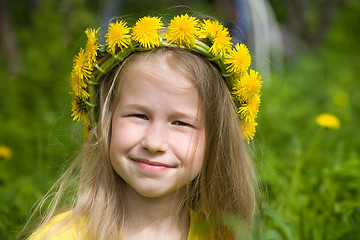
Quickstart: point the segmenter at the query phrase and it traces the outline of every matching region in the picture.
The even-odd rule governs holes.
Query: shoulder
[[[47,239],[58,240],[62,239],[71,240],[77,240],[79,236],[84,235],[80,233],[81,227],[76,221],[69,219],[70,211],[66,211],[57,215],[50,220],[45,226],[39,229],[30,236],[29,240],[38,240]]]

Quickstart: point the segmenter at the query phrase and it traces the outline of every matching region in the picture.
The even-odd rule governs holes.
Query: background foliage
[[[271,0],[271,4],[287,39],[284,43],[284,67],[274,66],[270,79],[265,79],[257,138],[252,145],[254,149],[254,159],[258,169],[262,193],[260,204],[259,226],[253,239],[360,239],[360,140],[358,123],[360,112],[359,50],[360,32],[360,4],[357,0],[331,1],[306,1],[305,10],[298,21],[304,23],[294,29],[290,2],[296,5],[296,1]],[[82,30],[89,26],[98,26],[111,14],[117,15],[138,12],[147,13],[145,9],[155,9],[152,1],[119,1],[116,6],[117,11],[105,9],[106,3],[101,6],[95,1],[80,0],[76,1],[65,0],[61,1],[27,0],[20,4],[7,2],[8,17],[11,21],[15,47],[13,53],[3,47],[0,59],[0,98],[0,146],[11,150],[11,155],[0,152],[0,239],[12,239],[18,233],[29,216],[34,203],[39,200],[54,182],[63,169],[76,154],[82,142],[81,127],[73,123],[70,116],[71,100],[68,78],[71,69],[73,56],[86,40]],[[315,124],[315,117],[322,112],[334,113],[341,121],[341,127],[339,131],[321,128]],[[226,18],[217,1],[198,1],[186,3],[199,11]],[[323,2],[336,2],[325,25],[319,24]],[[163,9],[181,1],[157,1],[156,9]],[[319,38],[321,26],[327,27]],[[1,0],[2,8],[7,1]]]

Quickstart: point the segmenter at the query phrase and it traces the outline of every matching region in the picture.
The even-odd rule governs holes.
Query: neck
[[[183,191],[181,190],[175,193],[159,197],[145,197],[139,194],[128,185],[126,190],[127,218],[127,233],[125,239],[129,240],[142,239],[158,239],[156,240],[165,239],[185,239],[189,228],[188,224],[184,224],[189,222],[188,216],[188,212],[182,205],[182,201]]]

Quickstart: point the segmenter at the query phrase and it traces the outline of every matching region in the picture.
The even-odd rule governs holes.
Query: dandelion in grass
[[[248,122],[244,121],[240,124],[240,126],[241,132],[243,136],[243,138],[247,140],[248,144],[252,138],[253,140],[256,131],[256,127],[258,124],[257,122],[253,121]]]
[[[238,113],[240,114],[241,118],[248,122],[254,121],[257,116],[259,110],[260,100],[260,96],[258,95],[256,95],[254,96],[242,104],[241,105],[238,109]]]
[[[88,117],[88,113],[87,104],[80,98],[75,96],[72,103],[72,112],[71,116],[73,117],[73,120],[81,121],[85,124],[83,125],[90,125],[90,121]]]
[[[318,115],[316,118],[316,124],[321,127],[325,128],[338,130],[340,127],[340,122],[338,118],[335,115],[327,113],[325,113]]]
[[[90,95],[89,94],[86,89],[87,87],[87,83],[77,75],[72,72],[70,76],[70,84],[72,89],[72,93],[73,95],[78,97],[83,100],[84,100],[88,99]]]
[[[0,145],[0,159],[8,160],[11,159],[12,155],[12,152],[10,148],[4,145]]]
[[[264,82],[259,80],[261,80],[261,76],[255,71],[250,69],[250,73],[245,72],[240,78],[235,81],[232,93],[239,101],[243,101],[244,100],[246,101],[250,99],[257,94],[259,94],[263,83]]]
[[[167,40],[171,43],[174,43],[180,45],[184,45],[190,48],[194,46],[195,44],[196,37],[199,33],[199,20],[194,17],[190,17],[186,14],[184,14],[179,16],[175,16],[170,22],[168,28],[168,33],[167,31],[166,36]]]
[[[84,81],[90,78],[92,73],[92,69],[90,65],[87,57],[84,52],[84,49],[81,48],[78,54],[79,55],[76,55],[73,61],[74,62],[73,67],[72,73],[77,76],[82,80]]]
[[[208,19],[203,21],[201,25],[200,36],[202,38],[208,38],[211,40],[213,44],[209,50],[212,54],[217,55],[221,53],[223,54],[231,49],[231,38],[227,28],[226,28],[216,20],[210,20]]]
[[[250,66],[251,62],[251,57],[249,53],[248,48],[243,44],[239,44],[239,43],[235,45],[235,48],[230,51],[225,57],[224,63],[229,65],[228,67],[227,65],[227,70],[233,73],[245,73]]]
[[[94,29],[89,28],[85,30],[85,34],[87,35],[87,43],[85,49],[85,53],[89,62],[90,66],[91,65],[96,62],[97,51],[98,44],[97,42],[98,38],[97,34],[99,29],[96,30]]]
[[[163,28],[163,24],[160,17],[151,17],[147,16],[149,17],[143,17],[138,20],[133,28],[132,38],[137,42],[141,44],[139,45],[146,48],[151,48],[158,47],[160,43],[159,35],[158,30],[159,30]]]
[[[116,48],[120,48],[121,52],[125,47],[127,47],[129,43],[130,32],[130,28],[127,25],[127,23],[121,20],[122,21],[116,21],[115,23],[111,23],[109,27],[108,32],[106,35],[106,42],[111,53],[115,53],[116,49]]]

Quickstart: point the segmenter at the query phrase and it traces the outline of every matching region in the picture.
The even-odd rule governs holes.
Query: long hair
[[[74,162],[56,184],[59,186],[51,207],[39,228],[40,229],[48,223],[50,219],[56,215],[59,204],[71,187],[76,183],[77,187],[72,203],[68,208],[70,213],[61,225],[54,228],[58,229],[75,219],[84,223],[78,237],[86,235],[86,239],[92,240],[107,239],[118,239],[126,229],[126,207],[123,189],[125,183],[112,167],[110,161],[109,152],[111,137],[111,123],[116,103],[117,94],[123,83],[122,76],[127,67],[137,63],[143,57],[158,57],[165,58],[170,67],[184,75],[192,81],[199,94],[205,120],[206,145],[203,164],[201,172],[189,185],[187,193],[184,197],[184,204],[199,216],[198,221],[202,219],[209,222],[215,216],[222,218],[222,214],[230,213],[238,217],[249,230],[253,220],[256,204],[255,194],[256,190],[256,181],[253,168],[240,132],[239,122],[230,92],[217,68],[201,56],[179,48],[163,47],[146,52],[140,52],[132,54],[118,67],[100,81],[98,116],[98,122],[91,132],[88,140],[84,145],[81,152]],[[229,229],[213,225],[209,234],[215,239],[226,239],[225,235],[231,236]]]
[[[256,207],[256,192],[257,186],[253,166],[248,154],[248,150],[243,140],[239,127],[240,122],[236,113],[236,109],[229,90],[223,78],[215,66],[201,56],[196,56],[192,53],[175,49],[171,49],[171,56],[168,61],[176,69],[190,75],[189,78],[194,80],[194,85],[198,91],[203,107],[205,122],[206,142],[204,164],[200,176],[189,190],[190,207],[199,212],[201,216],[210,221],[212,218],[217,217],[217,221],[221,223],[228,214],[232,214],[240,219],[246,229],[250,230],[254,216]],[[226,226],[212,226],[212,236],[216,239],[234,239],[231,237],[225,237],[232,234],[226,230]]]

